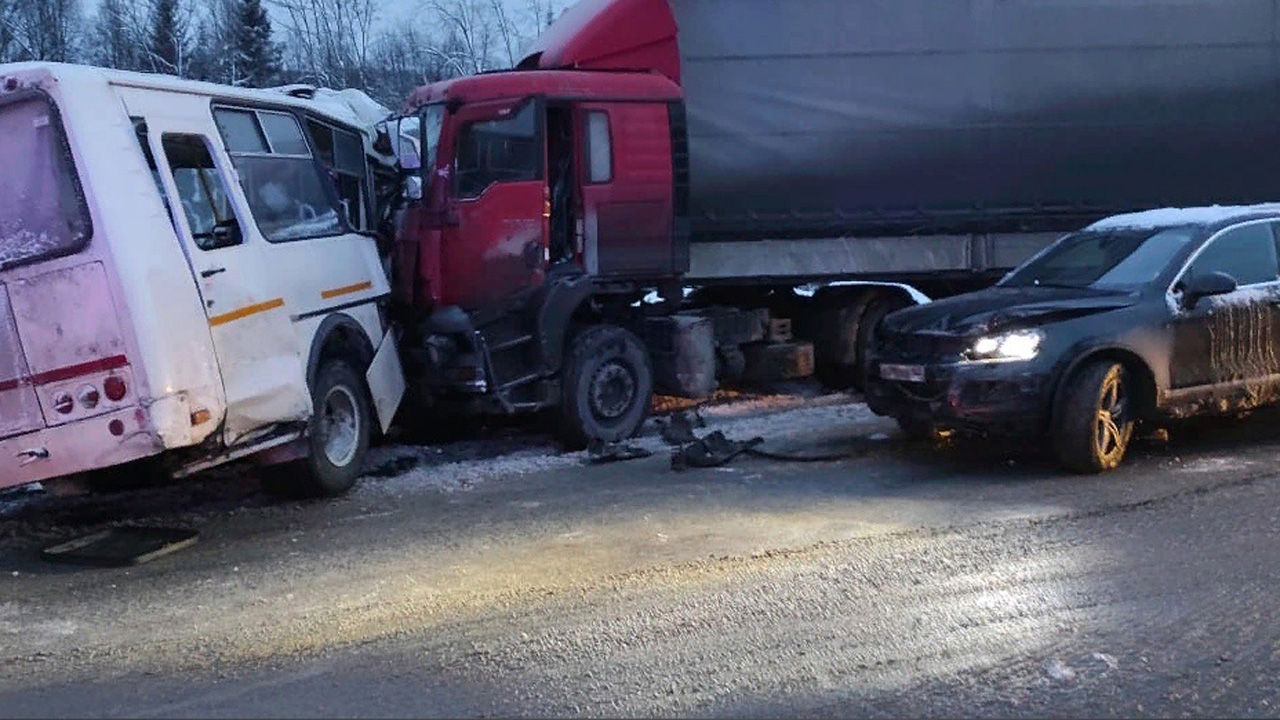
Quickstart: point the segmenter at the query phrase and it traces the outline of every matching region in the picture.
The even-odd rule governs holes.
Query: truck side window
[[[223,234],[214,233],[218,227],[227,227],[235,218],[230,204],[227,187],[214,163],[205,138],[197,135],[179,135],[167,134],[162,137],[162,146],[171,171],[178,195],[176,199],[181,205],[195,244],[203,251],[239,244],[239,233]]]
[[[367,182],[366,164],[363,141],[356,133],[335,127],[315,119],[308,119],[307,126],[318,158],[328,171],[348,223],[359,230],[372,230],[370,219],[372,215]]]
[[[1240,286],[1276,282],[1280,277],[1280,265],[1277,260],[1277,249],[1270,225],[1265,223],[1255,223],[1228,230],[1213,240],[1193,262],[1184,280],[1210,272],[1217,271],[1225,273],[1235,279]]]
[[[259,110],[215,108],[214,117],[237,173],[249,207],[261,233],[269,242],[282,242],[339,235],[346,227],[333,199],[337,196],[328,189],[320,167],[316,163],[298,120],[290,113]]]
[[[589,111],[587,115],[587,150],[589,177],[587,182],[594,183],[609,183],[613,180],[611,129],[608,114],[603,111]]]
[[[456,186],[458,199],[470,199],[478,197],[493,183],[530,181],[540,179],[542,170],[542,155],[538,139],[535,103],[527,103],[519,112],[505,119],[472,123],[462,127],[457,144]]]

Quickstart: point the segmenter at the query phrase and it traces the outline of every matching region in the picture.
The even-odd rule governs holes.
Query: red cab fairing
[[[680,84],[680,61],[677,44],[677,26],[668,0],[581,0],[560,17],[532,46],[529,55],[518,65],[520,69],[552,69],[619,70],[658,73]]]

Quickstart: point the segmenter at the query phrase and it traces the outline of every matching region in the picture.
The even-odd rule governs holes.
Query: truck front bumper
[[[928,364],[910,367],[923,370],[923,378],[918,380],[885,379],[881,376],[882,366],[894,361],[872,362],[865,392],[867,405],[876,414],[907,420],[927,422],[939,428],[963,432],[1012,436],[1036,436],[1047,431],[1051,415],[1053,383],[1051,371],[1035,363]]]

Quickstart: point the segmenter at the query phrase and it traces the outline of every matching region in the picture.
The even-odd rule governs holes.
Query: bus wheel
[[[335,358],[325,361],[318,370],[312,393],[314,411],[307,432],[308,458],[295,465],[274,470],[266,489],[278,494],[293,497],[333,497],[343,494],[352,488],[361,473],[372,433],[373,416],[363,378],[347,360]]]

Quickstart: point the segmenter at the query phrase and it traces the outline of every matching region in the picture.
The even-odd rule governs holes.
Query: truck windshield
[[[91,233],[91,224],[60,122],[50,100],[42,94],[31,93],[0,105],[0,157],[5,158],[6,168],[0,175],[0,270],[73,253],[83,248]]]
[[[1155,281],[1179,252],[1184,249],[1198,233],[1194,228],[1181,227],[1172,229],[1093,232],[1087,231],[1067,236],[1008,275],[999,285],[1006,287],[1028,287],[1032,286],[1111,289],[1132,289]]]

